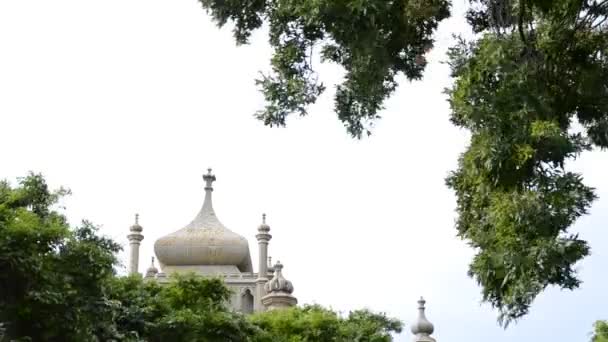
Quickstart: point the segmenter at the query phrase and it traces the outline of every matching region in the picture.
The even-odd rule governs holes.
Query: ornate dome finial
[[[151,258],[151,264],[149,268],[147,269],[145,277],[153,277],[158,273],[158,269],[155,267],[154,262],[155,259],[153,255]]]
[[[414,341],[418,342],[435,341],[430,335],[434,332],[434,327],[432,323],[426,318],[425,313],[425,304],[426,302],[422,296],[417,303],[419,304],[418,309],[419,313],[417,321],[412,325],[411,330],[415,337]]]
[[[130,227],[130,231],[133,232],[142,232],[143,230],[143,229],[139,224],[139,214],[136,213],[135,216],[135,223]]]
[[[270,231],[270,227],[266,222],[266,213],[262,214],[262,224],[258,227],[258,231],[261,233],[267,233]]]
[[[274,267],[274,274],[272,279],[265,284],[265,289],[267,293],[284,293],[291,294],[294,289],[292,283],[288,280],[283,277],[282,273],[283,265],[278,260]]]
[[[212,169],[208,167],[207,172],[208,173],[203,175],[203,179],[206,183],[205,188],[205,190],[209,190],[211,191],[213,190],[212,183],[217,180],[214,174],[212,174]]]

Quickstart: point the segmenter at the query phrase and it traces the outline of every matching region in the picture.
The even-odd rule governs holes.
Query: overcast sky
[[[441,25],[424,80],[412,83],[405,82],[387,103],[373,136],[360,141],[351,140],[333,112],[333,85],[342,75],[338,67],[331,65],[318,66],[329,90],[311,110],[308,118],[290,118],[287,129],[266,128],[251,115],[264,104],[253,82],[260,70],[267,70],[270,51],[263,32],[255,34],[251,46],[235,47],[229,29],[218,30],[196,0],[57,0],[51,1],[1,0],[0,9],[0,178],[13,180],[31,170],[43,173],[53,186],[68,186],[74,193],[66,202],[68,218],[75,224],[85,218],[102,226],[102,232],[127,245],[126,235],[137,211],[143,228],[140,271],[147,269],[155,240],[186,225],[196,215],[204,197],[202,175],[209,166],[217,176],[213,202],[220,220],[230,229],[248,238],[256,266],[257,250],[254,236],[263,212],[267,213],[271,231],[270,256],[285,263],[284,275],[293,282],[300,303],[318,303],[343,311],[366,307],[398,317],[408,325],[398,341],[410,341],[409,325],[416,316],[416,299],[423,294],[427,300],[427,316],[435,325],[438,342],[492,342],[587,341],[594,319],[607,318],[608,236],[608,160],[606,152],[585,153],[571,168],[584,172],[586,184],[596,187],[600,199],[574,229],[591,243],[593,255],[580,264],[581,289],[570,293],[551,288],[537,299],[528,317],[505,331],[496,325],[496,313],[480,302],[480,288],[465,275],[473,252],[455,236],[454,194],[444,186],[444,179],[467,143],[467,133],[449,124],[449,107],[441,90],[449,84],[448,67],[441,63],[452,32],[468,30],[459,17],[466,0],[455,0],[456,18]]]

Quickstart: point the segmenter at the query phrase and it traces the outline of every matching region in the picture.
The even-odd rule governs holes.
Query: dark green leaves
[[[55,210],[56,203],[66,191],[51,192],[41,175],[31,174],[19,181],[19,186],[13,188],[6,182],[0,183],[0,321],[8,337],[17,339],[77,341],[90,340],[95,336],[106,335],[101,331],[109,331],[107,319],[111,318],[111,304],[105,300],[106,290],[105,281],[113,275],[113,268],[116,263],[115,253],[121,248],[110,240],[97,235],[97,228],[87,222],[74,229],[69,227],[64,216]]]
[[[333,311],[314,305],[280,311],[265,312],[252,316],[252,322],[261,329],[259,334],[254,341],[259,342],[325,341],[346,342],[356,341],[365,342],[392,342],[391,333],[399,333],[402,329],[402,323],[395,319],[389,318],[382,314],[378,314],[365,310],[352,311],[347,317],[342,317]]]
[[[140,276],[114,279],[112,283],[111,299],[116,303],[116,319],[117,331],[123,336],[131,336],[137,340],[150,341],[249,341],[257,331],[255,327],[248,322],[243,315],[231,312],[226,305],[230,293],[221,279],[209,279],[189,275],[174,277],[168,284],[161,285],[153,281],[147,282],[142,280]]]
[[[370,134],[370,128],[383,106],[384,100],[390,96],[397,86],[397,76],[402,73],[409,80],[420,79],[426,64],[424,56],[433,46],[432,35],[439,22],[449,16],[449,4],[448,0],[414,1],[382,1],[368,0],[352,1],[318,0],[303,1],[299,0],[235,1],[201,0],[203,7],[209,11],[220,27],[232,20],[235,26],[234,34],[237,43],[245,43],[253,30],[260,27],[263,22],[269,25],[269,41],[274,50],[271,73],[256,81],[263,93],[266,101],[266,107],[256,113],[256,117],[268,125],[284,126],[290,114],[306,115],[308,105],[314,103],[325,88],[319,81],[311,63],[316,51],[321,51],[322,60],[340,64],[346,72],[344,82],[337,87],[335,99],[335,111],[352,136],[360,137],[365,133]]]

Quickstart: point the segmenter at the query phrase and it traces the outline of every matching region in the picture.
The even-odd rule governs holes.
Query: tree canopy
[[[608,0],[471,0],[466,18],[476,35],[471,41],[455,37],[448,59],[454,83],[446,92],[451,108],[451,119],[454,124],[471,132],[470,144],[460,158],[458,168],[447,177],[447,185],[455,191],[457,199],[457,234],[476,250],[468,273],[481,285],[483,299],[498,309],[500,322],[505,325],[525,315],[538,294],[550,285],[572,290],[580,285],[574,265],[590,253],[589,245],[569,230],[578,217],[587,213],[595,197],[594,190],[583,183],[582,175],[567,171],[566,163],[588,149],[608,147]],[[311,61],[317,50],[321,60],[339,64],[346,73],[344,81],[335,88],[335,112],[353,137],[361,138],[379,118],[383,103],[397,87],[399,74],[412,81],[421,78],[426,65],[424,56],[433,46],[433,34],[439,23],[450,16],[451,2],[438,0],[421,1],[255,0],[239,1],[199,0],[220,27],[231,21],[234,26],[234,36],[238,44],[246,43],[252,32],[266,24],[269,28],[269,42],[274,51],[271,61],[272,71],[256,81],[266,100],[266,107],[255,115],[268,126],[283,126],[290,114],[306,115],[308,107],[326,87],[319,82]]]
[[[591,342],[608,342],[608,321],[597,321],[594,325],[594,330]]]
[[[105,319],[111,316],[112,305],[106,300],[108,288],[105,280],[114,274],[113,267],[117,261],[115,254],[121,247],[110,240],[97,235],[97,228],[87,221],[78,227],[71,228],[62,214],[55,210],[59,199],[69,191],[65,190],[50,191],[41,175],[31,174],[20,180],[19,186],[14,188],[6,181],[0,181],[0,321],[5,334],[10,337],[30,339],[34,341],[91,341],[93,336],[105,335]]]

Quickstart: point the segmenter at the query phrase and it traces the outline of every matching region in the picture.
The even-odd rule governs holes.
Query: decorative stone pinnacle
[[[272,258],[270,255],[268,258],[268,265],[271,266],[272,264]]]
[[[147,269],[145,277],[149,278],[152,277],[154,277],[157,273],[158,275],[158,269],[155,267],[154,262],[155,259],[152,255],[151,260],[151,264],[149,268]]]
[[[425,313],[425,304],[426,302],[422,296],[418,301],[418,308],[419,314],[416,323],[412,325],[411,330],[416,337],[415,341],[435,341],[430,335],[434,332],[434,327],[432,323],[426,318]]]
[[[419,304],[418,308],[419,310],[423,310],[424,312],[425,308],[425,304],[426,302],[422,296],[421,296],[417,303]]]
[[[282,309],[295,306],[298,303],[297,298],[292,295],[294,289],[292,283],[284,278],[282,274],[283,265],[278,260],[274,267],[274,271],[273,278],[264,284],[264,289],[267,294],[263,297],[261,299],[262,304],[269,310]]]
[[[213,190],[212,185],[213,182],[216,181],[216,178],[214,174],[212,174],[212,169],[208,167],[207,172],[208,173],[203,175],[203,179],[206,183],[205,190]]]
[[[143,229],[139,224],[139,214],[135,214],[135,223],[130,227],[130,231],[135,234],[140,233],[144,230]]]
[[[272,279],[268,281],[265,285],[265,289],[267,293],[282,293],[291,294],[294,289],[292,283],[288,280],[283,277],[282,273],[283,265],[278,260],[274,267],[274,274]]]
[[[258,230],[260,234],[257,235],[258,240],[263,239],[268,240],[272,237],[268,234],[270,230],[270,226],[266,223],[266,213],[262,214],[262,224],[259,225]]]

